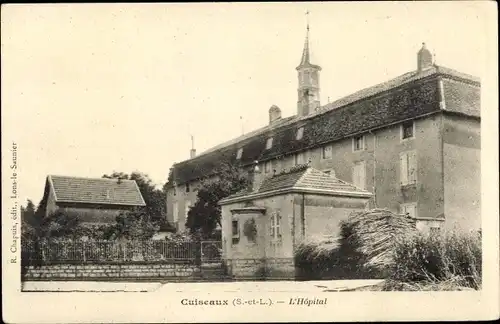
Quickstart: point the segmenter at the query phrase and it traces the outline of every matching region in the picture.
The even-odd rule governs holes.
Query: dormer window
[[[236,160],[237,158],[238,160],[241,159],[243,151],[243,148],[239,148],[237,152]]]
[[[273,141],[273,137],[271,137],[267,139],[266,144],[266,149],[271,149],[272,147]]]
[[[301,127],[297,130],[296,139],[297,140],[301,140],[303,136],[304,128],[305,127]]]

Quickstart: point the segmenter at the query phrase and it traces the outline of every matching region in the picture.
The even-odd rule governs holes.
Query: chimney
[[[417,54],[417,68],[418,72],[421,72],[426,69],[433,66],[433,56],[429,50],[427,48],[425,43],[422,43],[422,47]]]
[[[195,157],[196,155],[196,149],[194,147],[194,138],[191,134],[192,149],[191,147],[190,153],[190,157],[191,159]]]
[[[258,191],[262,183],[263,178],[260,169],[258,165],[258,161],[254,161],[254,166],[249,172],[249,179],[251,187],[251,191],[254,192]]]
[[[269,124],[271,124],[280,119],[281,119],[281,111],[279,107],[275,105],[273,105],[269,110]]]

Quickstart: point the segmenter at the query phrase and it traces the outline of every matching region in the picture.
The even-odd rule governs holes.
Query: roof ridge
[[[311,174],[312,171],[316,169],[312,168],[308,163],[307,165],[307,169],[306,167],[305,171],[299,178],[295,183],[294,186],[295,186],[300,183],[307,175]]]
[[[297,115],[291,115],[293,116],[284,117],[275,123],[266,125],[256,129],[248,133],[234,138],[212,147],[200,153],[193,158],[186,159],[181,161],[173,164],[179,164],[195,160],[199,158],[204,156],[226,148],[232,145],[238,144],[254,137],[262,134],[274,128],[278,128],[287,125],[297,119]]]
[[[68,178],[75,179],[97,180],[118,181],[118,178],[104,178],[92,177],[74,176],[57,175],[53,174],[49,174],[48,177]],[[136,182],[135,180],[131,179],[125,179],[121,178],[121,181],[131,181]]]

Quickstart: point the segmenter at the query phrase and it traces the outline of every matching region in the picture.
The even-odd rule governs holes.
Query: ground
[[[367,287],[381,284],[383,280],[326,280],[324,281],[303,281],[299,282],[291,281],[236,282],[200,283],[183,283],[139,282],[107,282],[77,281],[33,281],[25,282],[23,291],[28,292],[123,292],[148,292],[161,293],[184,292],[204,292],[209,291],[214,293],[219,292],[327,292],[346,291],[362,289],[363,290]]]

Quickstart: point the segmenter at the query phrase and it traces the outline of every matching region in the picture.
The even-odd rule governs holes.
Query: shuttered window
[[[179,203],[175,202],[173,204],[173,222],[177,222],[178,220],[178,204]]]
[[[325,159],[331,159],[332,157],[332,147],[331,145],[327,145],[322,148],[322,158]]]
[[[362,136],[357,136],[353,138],[353,151],[361,151],[365,149],[365,138],[362,134]]]
[[[186,200],[185,205],[185,220],[187,220],[189,210],[191,206],[191,202],[188,200]]]
[[[270,173],[272,169],[272,162],[270,161],[268,161],[264,163],[264,169],[265,173]]]
[[[282,243],[281,222],[282,222],[280,213],[279,212],[275,212],[271,214],[270,221],[270,246],[273,253],[275,255],[279,254]]]
[[[404,152],[400,154],[400,181],[401,185],[405,185],[416,184],[417,180],[417,166],[416,151],[407,151],[409,152]]]
[[[305,163],[305,157],[304,153],[297,153],[295,156],[295,165],[300,165]]]
[[[353,169],[353,183],[356,187],[361,189],[365,189],[366,183],[366,171],[365,162],[363,161],[359,161],[354,164]]]

